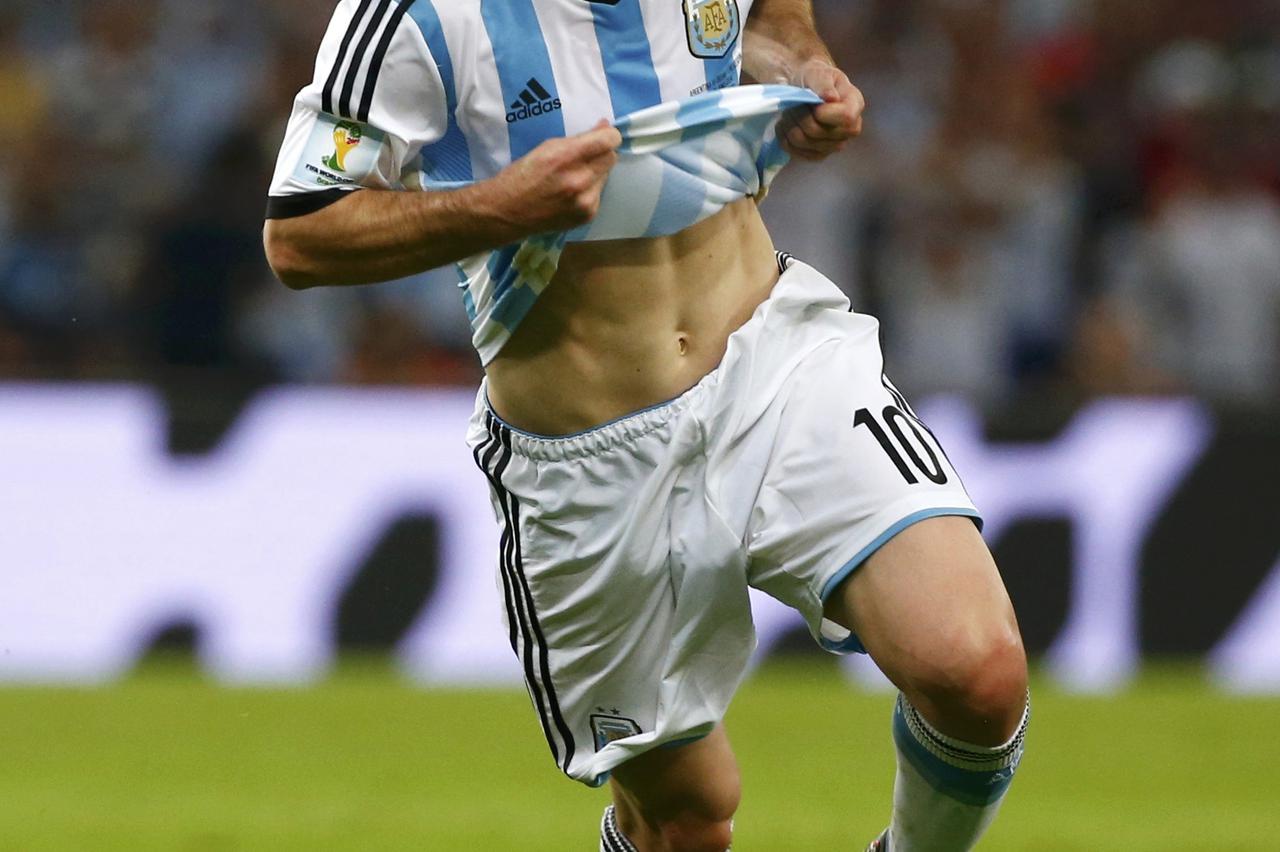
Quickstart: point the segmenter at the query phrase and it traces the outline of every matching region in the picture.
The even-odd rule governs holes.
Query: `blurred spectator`
[[[28,55],[21,37],[23,28],[18,8],[0,8],[0,139],[5,139],[4,156],[0,157],[0,368],[10,371],[30,359],[23,336],[17,327],[14,303],[17,297],[13,281],[17,267],[17,245],[18,184],[34,154],[32,147],[44,122],[48,99],[48,82]]]
[[[380,304],[364,315],[362,323],[356,331],[354,353],[343,379],[362,384],[478,384],[479,371],[474,358],[464,355],[460,350],[434,345],[411,316],[389,304]]]
[[[28,147],[45,120],[49,98],[49,82],[29,55],[21,38],[23,27],[16,9],[0,9],[0,139],[4,140],[5,157],[0,158],[0,180],[3,186],[9,186],[13,178],[12,171],[15,163],[33,156]],[[5,225],[11,220],[3,204],[8,196],[7,192],[0,191],[0,234],[6,233]]]
[[[138,288],[137,315],[143,321],[145,350],[151,362],[171,366],[222,367],[244,366],[234,334],[234,316],[253,286],[261,282],[261,228],[257,219],[261,205],[261,185],[268,179],[269,164],[262,159],[252,128],[225,137],[190,194],[182,198],[164,218],[147,230],[154,236]]]
[[[1250,173],[1250,163],[1239,149],[1237,129],[1228,116],[1204,115],[1207,131],[1181,163],[1178,184],[1168,190],[1130,249],[1135,255],[1127,269],[1118,270],[1112,288],[1141,327],[1147,346],[1139,355],[1174,376],[1182,386],[1210,399],[1259,407],[1274,404],[1280,391],[1280,205]]]
[[[896,380],[918,394],[954,389],[983,402],[998,401],[1008,393],[1011,374],[1006,367],[1013,345],[1008,326],[999,320],[1007,302],[988,210],[957,205],[948,198],[935,198],[914,207],[906,207],[901,215],[911,223],[896,229],[896,238],[888,248],[882,272],[887,299],[886,367]]]

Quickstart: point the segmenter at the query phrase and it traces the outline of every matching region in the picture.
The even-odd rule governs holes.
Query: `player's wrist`
[[[472,233],[483,234],[490,249],[520,241],[538,232],[527,220],[529,205],[509,184],[510,178],[505,171],[495,176],[449,194],[447,215],[456,220],[467,220]]]
[[[749,24],[744,56],[744,72],[757,81],[804,86],[803,77],[804,70],[810,62],[821,62],[834,67],[834,62],[824,41],[817,33],[811,8],[806,4],[783,4],[761,11],[755,11]]]
[[[801,61],[797,68],[797,84],[803,85],[807,74],[827,74],[839,70],[829,55],[823,53],[812,55]]]

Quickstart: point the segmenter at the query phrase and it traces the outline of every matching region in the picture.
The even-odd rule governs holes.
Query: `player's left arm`
[[[809,160],[820,160],[841,149],[862,131],[865,102],[862,94],[836,66],[826,45],[817,32],[811,0],[755,0],[747,25],[743,56],[743,73],[760,83],[783,83],[810,88],[824,99],[824,103],[797,113],[780,126],[786,150],[794,156]]]

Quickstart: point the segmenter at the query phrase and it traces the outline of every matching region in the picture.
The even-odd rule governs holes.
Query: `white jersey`
[[[819,100],[811,92],[784,86],[739,87],[743,32],[751,0],[342,0],[320,48],[314,81],[298,95],[271,188],[268,217],[279,218],[308,214],[356,189],[448,189],[488,178],[547,139],[584,132],[606,118],[624,133],[621,160],[604,191],[600,214],[591,224],[566,234],[544,235],[461,262],[463,296],[473,327],[473,342],[486,365],[496,355],[550,281],[565,241],[667,235],[700,221],[739,197],[760,194],[785,160],[774,134],[776,120],[785,107]]]

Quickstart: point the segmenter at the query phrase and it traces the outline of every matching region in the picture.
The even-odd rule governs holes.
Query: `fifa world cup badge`
[[[335,149],[333,153],[322,160],[323,164],[342,173],[347,171],[346,163],[347,157],[350,151],[360,145],[363,138],[362,129],[358,125],[348,122],[338,122],[335,127],[333,133],[333,138]]]
[[[380,157],[386,148],[385,134],[373,127],[322,114],[317,120],[294,172],[295,178],[305,184],[334,187],[359,184],[375,172]]]
[[[737,0],[683,0],[689,48],[695,57],[709,59],[724,57],[731,51],[741,32],[741,17]]]

